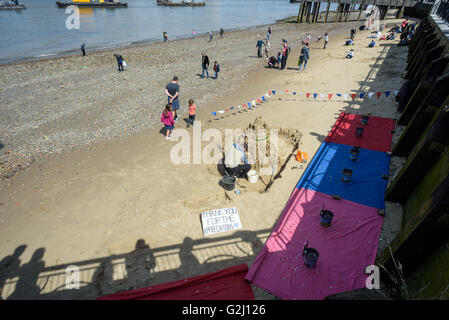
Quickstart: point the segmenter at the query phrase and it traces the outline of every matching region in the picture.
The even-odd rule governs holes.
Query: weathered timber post
[[[338,3],[336,13],[336,22],[339,22],[340,9],[342,8],[340,8],[341,4],[341,0],[339,0]]]
[[[301,1],[299,8],[297,20],[297,23],[302,23],[303,18],[304,4],[305,2],[303,1],[305,0]]]
[[[448,87],[449,89],[449,75],[437,79],[420,104],[412,118],[409,122],[406,128],[399,139],[394,149],[394,154],[407,156],[417,143],[422,133],[431,121],[436,111],[446,99],[449,95]]]
[[[359,8],[359,12],[358,16],[357,21],[360,21],[361,16],[363,8],[363,7],[365,0],[363,1],[362,2]]]
[[[398,121],[398,125],[404,125],[408,124],[416,112],[421,102],[431,87],[434,82],[436,78],[443,74],[449,63],[449,55],[445,55],[445,56],[432,62],[427,70],[423,75],[422,79],[414,79],[418,85],[416,89],[405,107]]]

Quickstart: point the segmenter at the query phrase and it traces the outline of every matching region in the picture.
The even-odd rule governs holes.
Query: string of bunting
[[[350,99],[354,100],[359,99],[371,99],[375,94],[378,100],[383,94],[387,98],[391,97],[392,92],[395,96],[398,94],[398,90],[392,91],[383,91],[371,92],[351,93],[352,94],[344,93],[330,93],[326,94],[318,93],[307,93],[299,92],[288,90],[271,90],[262,97],[240,105],[230,107],[223,110],[216,111],[211,113],[213,116],[234,110],[251,109],[273,97],[274,95],[291,94],[297,97],[304,95],[307,100],[316,100],[319,96],[319,100],[325,100],[329,101],[334,100],[342,100],[338,98],[340,98],[344,101]]]

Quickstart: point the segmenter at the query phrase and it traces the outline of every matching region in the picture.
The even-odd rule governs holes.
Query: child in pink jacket
[[[166,133],[166,140],[169,140],[172,134],[171,133],[171,132],[174,128],[174,121],[172,112],[172,108],[171,104],[167,104],[164,111],[162,113],[161,118],[161,122],[165,125]]]

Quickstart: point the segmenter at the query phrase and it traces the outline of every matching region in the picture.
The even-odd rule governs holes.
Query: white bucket
[[[257,183],[258,177],[257,171],[255,170],[251,170],[247,173],[248,179],[248,181],[251,183]]]

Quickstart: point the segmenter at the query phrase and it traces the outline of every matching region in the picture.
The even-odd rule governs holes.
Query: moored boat
[[[96,0],[78,0],[74,1],[56,1],[57,6],[61,8],[64,8],[73,5],[80,7],[88,7],[109,8],[116,8],[127,7],[127,2],[112,1]]]
[[[207,3],[203,2],[187,1],[175,2],[164,0],[157,0],[157,5],[164,6],[206,6],[204,5]]]
[[[6,1],[0,1],[0,10],[15,10],[26,9],[25,5],[23,4],[18,3],[17,1],[13,1],[10,3],[4,2]]]

